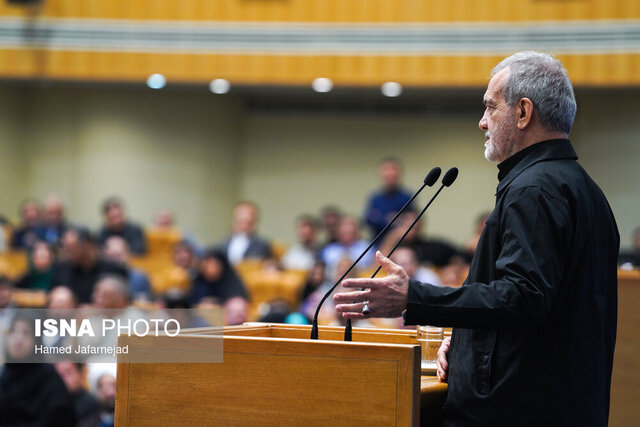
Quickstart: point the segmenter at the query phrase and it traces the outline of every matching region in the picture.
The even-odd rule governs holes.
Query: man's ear
[[[528,98],[521,98],[516,105],[516,114],[517,126],[518,130],[525,130],[531,123],[533,117],[534,107],[532,101]]]

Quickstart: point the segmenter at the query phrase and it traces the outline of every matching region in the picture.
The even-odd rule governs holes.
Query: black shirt
[[[617,259],[619,239],[616,223],[604,194],[577,162],[577,156],[568,140],[555,140],[536,144],[500,165],[501,171],[494,210],[488,218],[466,281],[461,288],[441,288],[410,281],[406,317],[407,323],[455,326],[448,358],[448,396],[444,408],[445,425],[540,426],[600,426],[608,424],[609,395],[617,321]]]
[[[74,412],[72,399],[63,382],[51,364],[37,363],[9,363],[4,366],[0,379],[0,426],[32,426],[36,427],[51,426],[74,426]]]

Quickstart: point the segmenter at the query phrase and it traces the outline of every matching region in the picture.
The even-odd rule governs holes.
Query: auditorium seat
[[[182,238],[181,233],[176,229],[154,229],[146,229],[145,232],[147,243],[147,253],[151,256],[166,254],[171,255],[174,247]]]
[[[169,254],[156,254],[136,257],[132,257],[130,264],[134,267],[143,270],[148,275],[153,293],[158,296],[170,289],[175,288],[188,292],[190,281],[187,272],[173,263]]]
[[[19,251],[8,251],[0,254],[0,273],[12,279],[19,277],[27,271],[27,257],[25,252]]]
[[[256,320],[258,316],[257,310],[259,305],[273,300],[280,299],[285,301],[293,308],[297,307],[300,301],[300,294],[306,278],[306,272],[296,270],[274,271],[267,271],[257,269],[250,271],[245,271],[241,275],[251,299],[250,314],[250,320]]]
[[[271,246],[272,253],[275,258],[279,261],[281,261],[288,249],[288,245],[284,243],[280,242],[273,242]]]

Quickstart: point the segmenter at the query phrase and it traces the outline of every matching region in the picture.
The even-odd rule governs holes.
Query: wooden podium
[[[309,340],[310,326],[279,324],[250,323],[239,326],[219,328],[202,328],[185,330],[175,337],[120,337],[119,345],[129,344],[129,355],[119,355],[117,378],[116,426],[163,425],[269,425],[278,426],[337,425],[416,426],[420,424],[421,389],[429,395],[421,400],[435,406],[444,399],[447,387],[434,380],[420,376],[420,348],[416,343],[416,330],[353,329],[353,342],[343,342],[343,327],[320,327],[320,340]],[[200,348],[210,340],[222,340],[224,361],[220,363],[130,363],[139,354],[161,351],[162,341],[171,339],[172,352],[183,351],[186,356]]]

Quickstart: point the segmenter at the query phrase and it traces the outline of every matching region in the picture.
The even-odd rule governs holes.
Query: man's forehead
[[[503,97],[501,94],[503,85],[507,78],[510,70],[506,68],[501,70],[492,77],[489,83],[486,91],[484,95],[483,100],[485,103],[490,102],[496,102]]]

